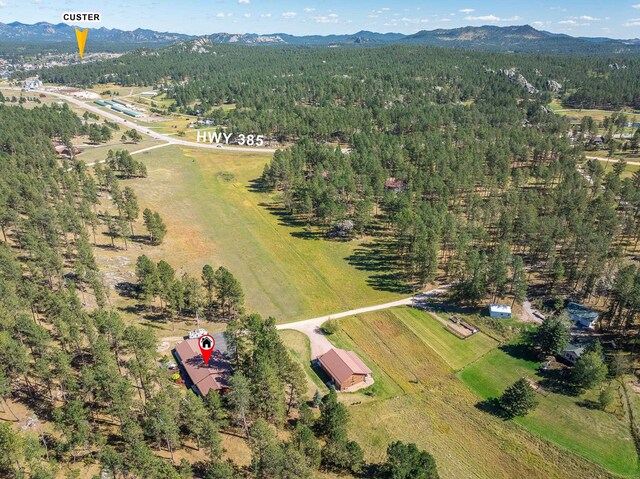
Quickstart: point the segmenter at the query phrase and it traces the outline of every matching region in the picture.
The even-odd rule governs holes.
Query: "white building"
[[[24,88],[27,89],[34,89],[42,87],[42,82],[37,78],[31,78],[24,81]]]
[[[491,318],[510,318],[512,313],[510,306],[502,304],[489,304],[489,311]]]

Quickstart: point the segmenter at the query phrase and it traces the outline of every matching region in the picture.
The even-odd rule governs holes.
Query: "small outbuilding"
[[[489,311],[490,317],[495,318],[510,318],[512,314],[512,311],[510,306],[502,304],[489,304]]]
[[[577,343],[569,343],[565,349],[560,352],[560,356],[564,359],[572,364],[575,364],[577,360],[581,357],[585,350],[585,345]]]
[[[351,389],[355,389],[373,382],[372,376],[372,372],[354,352],[333,348],[318,357],[317,360],[322,369],[329,375],[335,388],[342,391]]]
[[[593,329],[598,321],[599,313],[588,307],[570,301],[567,305],[566,310],[569,318],[579,326],[586,328]]]

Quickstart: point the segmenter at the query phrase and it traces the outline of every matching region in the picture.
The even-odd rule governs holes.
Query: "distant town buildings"
[[[24,84],[24,88],[30,90],[30,89],[34,89],[41,88],[42,86],[42,81],[40,80],[36,77],[37,78],[30,78],[25,80]]]

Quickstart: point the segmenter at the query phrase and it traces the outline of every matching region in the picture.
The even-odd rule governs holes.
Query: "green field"
[[[316,390],[320,391],[323,395],[330,391],[317,374],[314,373],[311,367],[310,342],[308,337],[303,333],[293,330],[280,330],[279,334],[289,351],[293,356],[295,360],[301,364],[306,374],[308,385],[307,396],[312,398]]]
[[[275,203],[278,195],[259,191],[252,182],[260,176],[264,165],[271,157],[262,153],[219,151],[169,146],[138,155],[148,167],[148,178],[125,182],[135,188],[142,207],[158,210],[168,225],[168,234],[161,246],[153,249],[145,248],[145,253],[157,260],[163,257],[176,267],[199,275],[203,264],[223,265],[238,277],[244,289],[247,309],[276,317],[280,321],[297,320],[398,299],[398,294],[374,289],[368,282],[370,273],[358,269],[346,260],[364,239],[344,242],[317,239],[305,233],[304,225],[290,226]],[[129,254],[135,262],[136,250],[122,253]]]
[[[599,109],[578,109],[564,108],[557,99],[555,100],[547,106],[555,113],[560,115],[574,117],[580,119],[586,116],[590,116],[597,121],[602,121],[605,117],[609,117],[618,111],[603,110]],[[636,121],[634,118],[640,118],[640,111],[628,110],[622,110],[631,120]]]
[[[133,152],[164,143],[163,141],[151,139],[145,136],[145,139],[136,144],[130,143],[123,143],[118,140],[122,134],[122,130],[114,132],[114,137],[109,143],[91,146],[80,145],[82,153],[77,156],[78,159],[88,163],[93,163],[97,161],[101,161],[105,159],[109,150],[125,150]],[[153,154],[154,150],[152,150],[147,154]]]
[[[410,441],[430,451],[436,458],[442,478],[579,478],[614,477],[590,462],[563,451],[514,422],[502,420],[477,408],[479,397],[459,380],[449,363],[460,364],[467,360],[472,361],[493,345],[488,338],[477,336],[477,343],[456,339],[457,344],[442,334],[442,326],[423,312],[400,308],[340,319],[341,330],[330,338],[337,346],[356,351],[372,370],[376,384],[367,390],[356,393],[340,395],[342,401],[349,405],[350,423],[349,432],[363,447],[368,461],[383,460],[387,444],[393,440]],[[443,349],[437,352],[430,345]],[[480,358],[475,364],[483,363]]]
[[[518,418],[514,420],[531,431],[587,458],[601,464],[610,470],[623,475],[635,475],[638,471],[637,458],[627,418],[618,419],[615,415],[582,405],[597,400],[598,391],[591,391],[584,395],[574,397],[550,392],[537,395],[540,403],[537,409],[524,418]],[[482,398],[498,397],[506,387],[521,377],[527,377],[536,381],[542,379],[537,370],[539,362],[512,355],[500,349],[496,349],[474,364],[464,369],[459,375],[462,380]]]

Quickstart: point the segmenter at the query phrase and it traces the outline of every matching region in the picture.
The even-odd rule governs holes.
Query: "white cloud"
[[[474,12],[475,10],[476,9],[468,8],[464,8],[459,10],[460,13],[469,14]]]
[[[317,9],[313,8],[312,8],[306,7],[308,8],[304,8],[304,12],[309,13],[313,12]]]
[[[250,0],[238,0],[238,3],[241,4],[250,4]]]
[[[339,22],[338,18],[330,16],[317,16],[313,17],[313,20],[317,23],[323,23],[327,24],[330,23],[335,24],[339,23]]]
[[[587,16],[573,16],[568,19],[557,22],[561,25],[578,26],[591,26],[590,21],[599,21],[600,19],[595,17]]]
[[[266,13],[264,14],[260,14],[260,17],[263,18],[269,18],[273,15],[270,13]]]
[[[216,16],[216,17],[220,18],[224,18],[226,15],[224,13],[220,12],[221,13],[217,13]]]
[[[624,24],[625,27],[635,27],[640,26],[640,18],[636,19],[632,19],[625,23]]]
[[[425,18],[412,18],[404,17],[400,19],[400,21],[405,23],[406,24],[424,24],[429,23],[429,20]]]
[[[295,12],[289,11],[287,12],[283,12],[282,15],[285,18],[293,18],[297,16],[297,13]]]
[[[506,18],[499,17],[495,15],[491,14],[492,15],[474,16],[466,16],[464,20],[473,21],[482,21],[491,23],[502,22],[508,22],[517,21],[521,19],[521,17],[517,16],[510,17]]]
[[[374,16],[374,14],[370,14],[369,16],[368,14],[368,18],[373,18],[371,19],[379,18],[379,15],[375,14]]]
[[[632,5],[632,8],[636,9],[640,9],[640,3],[638,4],[636,4]]]
[[[482,16],[469,16],[465,17],[466,20],[475,21],[480,21],[497,22],[501,20],[500,18],[494,15],[486,15]]]
[[[6,2],[0,1],[0,8],[3,8],[8,6],[8,4]]]
[[[244,17],[247,18],[251,17],[251,13],[247,13],[243,14]]]
[[[380,9],[383,11],[389,11],[390,9],[389,7],[385,7]]]

